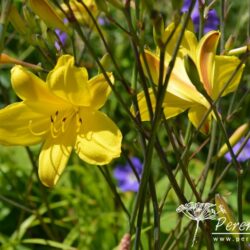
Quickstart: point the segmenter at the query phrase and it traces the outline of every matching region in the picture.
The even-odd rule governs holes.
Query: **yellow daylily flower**
[[[104,104],[111,91],[111,89],[102,73],[88,80],[88,74],[86,68],[74,66],[74,58],[69,55],[64,55],[59,58],[54,69],[48,74],[46,83],[35,75],[19,65],[14,67],[11,72],[11,80],[13,88],[22,101],[17,103],[12,104],[0,110],[0,143],[7,145],[29,145],[44,142],[39,158],[39,176],[43,184],[49,187],[54,186],[57,182],[66,165],[72,150],[74,149],[81,159],[88,163],[93,164],[102,165],[107,164],[113,159],[120,156],[122,135],[118,128],[109,117],[99,110]],[[107,73],[112,83],[114,80],[112,73]]]
[[[196,66],[199,75],[200,81],[208,95],[214,100],[218,98],[221,92],[232,76],[240,61],[237,57],[231,56],[216,55],[217,46],[220,36],[219,31],[212,31],[208,33],[198,42],[193,32],[186,30],[172,71],[163,103],[163,108],[166,119],[173,117],[188,109],[188,116],[193,125],[198,128],[204,116],[210,107],[210,105],[204,96],[199,92],[186,72],[184,57],[188,55],[193,61]],[[143,69],[148,78],[150,73],[153,82],[158,85],[160,63],[159,52],[154,53],[145,49],[145,55],[148,66],[148,70],[142,59]],[[180,28],[177,28],[173,36],[167,45],[165,54],[164,69],[165,76],[179,34]],[[238,86],[244,68],[243,64],[222,93],[223,96],[231,92],[235,91]],[[142,91],[137,97],[141,118],[144,121],[149,120],[149,114],[144,94]],[[202,133],[207,134],[210,129],[210,125],[212,118],[212,113],[210,113],[200,129]],[[163,41],[167,41],[175,25],[172,24],[167,27],[163,36]],[[156,103],[155,96],[151,88],[149,90],[150,98],[154,110]]]

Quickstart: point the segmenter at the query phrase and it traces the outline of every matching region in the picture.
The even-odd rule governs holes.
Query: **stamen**
[[[42,136],[44,135],[49,131],[47,130],[39,132],[35,132],[32,127],[32,122],[34,121],[30,120],[29,123],[28,127],[31,133],[32,134],[36,136]]]
[[[50,126],[50,130],[51,132],[52,138],[57,138],[58,134],[58,132],[55,127],[53,121]]]
[[[58,136],[58,132],[60,132],[56,129],[55,124],[54,124],[56,119],[53,119],[52,115],[50,118],[51,120],[50,129],[52,137],[55,138]]]
[[[53,120],[55,121],[53,122],[56,122],[58,114],[59,114],[59,113],[58,109],[56,112]]]
[[[79,112],[77,112],[76,115],[76,132],[78,133],[80,131],[82,124],[82,119],[79,115]]]
[[[66,132],[65,131],[65,123],[67,118],[65,116],[62,120],[62,133]]]

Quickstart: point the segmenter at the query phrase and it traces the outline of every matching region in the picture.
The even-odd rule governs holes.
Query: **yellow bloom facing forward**
[[[164,100],[163,104],[163,108],[166,118],[172,118],[188,109],[188,117],[195,127],[198,128],[204,116],[210,107],[209,103],[202,94],[198,91],[186,72],[185,65],[185,56],[189,56],[193,61],[197,68],[201,84],[209,96],[214,100],[218,98],[222,90],[224,89],[222,96],[234,91],[238,86],[245,65],[242,65],[229,84],[225,87],[229,80],[240,63],[240,61],[237,57],[229,56],[216,55],[216,50],[220,35],[219,31],[212,31],[208,33],[198,42],[193,32],[186,30],[181,44],[179,50],[173,70],[171,74]],[[145,54],[150,74],[154,83],[158,83],[160,63],[159,55],[146,50]],[[179,27],[168,44],[165,52],[164,71],[165,75],[179,34]],[[138,94],[138,101],[140,113],[143,120],[149,120],[148,110],[143,92]],[[200,129],[201,132],[206,134],[209,133],[212,114],[210,113]],[[163,39],[166,42],[174,27],[172,23],[165,31]],[[150,96],[153,108],[154,110],[156,101],[153,91],[149,89]],[[144,73],[148,75],[146,66],[143,62]]]
[[[88,80],[88,74],[86,69],[82,67],[75,67],[73,57],[65,55],[60,57],[55,67],[48,75],[45,83],[38,77],[21,66],[15,66],[11,72],[11,79],[13,87],[15,91],[22,101],[8,106],[0,111],[0,143],[7,145],[29,145],[44,142],[39,158],[39,176],[43,184],[49,187],[54,186],[57,182],[66,165],[72,150],[74,149],[81,159],[88,163],[93,164],[102,165],[107,164],[113,159],[120,156],[122,135],[117,126],[102,112],[98,111],[104,104],[111,91],[111,89],[102,73]],[[114,81],[112,74],[108,72],[109,80]]]

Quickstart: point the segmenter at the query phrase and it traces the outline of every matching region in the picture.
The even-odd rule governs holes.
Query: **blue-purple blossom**
[[[55,46],[58,51],[62,49],[62,47],[64,47],[67,41],[68,36],[67,33],[64,32],[59,29],[55,29],[55,32],[57,36],[58,40],[59,41],[55,41]],[[68,22],[68,21],[65,17],[64,22],[66,25]]]
[[[250,139],[248,139],[248,140],[244,147],[240,153],[237,157],[237,159],[239,162],[243,162],[250,159]],[[233,148],[233,150],[234,154],[238,154],[237,153],[241,147],[242,143],[244,142],[245,138],[242,138]],[[227,161],[230,162],[232,161],[232,158],[229,152],[224,156]]]
[[[60,41],[55,41],[55,46],[57,50],[61,50],[61,48],[65,46],[67,39],[67,34],[59,29],[55,29],[55,33],[56,33],[59,40]]]
[[[128,162],[124,165],[117,165],[115,169],[114,170],[114,176],[118,183],[118,186],[122,192],[133,191],[133,192],[137,192],[139,188],[139,182],[135,175],[129,162]],[[142,173],[142,169],[143,167],[141,162],[139,158],[137,157],[132,157],[131,159],[130,157],[131,162],[133,165],[140,179]]]
[[[103,17],[100,16],[100,18],[99,16],[97,20],[100,26],[105,26],[110,24],[109,20],[107,18]]]
[[[204,27],[204,33],[206,33],[212,30],[214,30],[218,29],[219,23],[219,19],[217,14],[215,10],[213,8],[211,11],[210,9],[205,20]],[[191,19],[192,19],[194,24],[195,32],[198,32],[199,30],[200,17],[199,8],[199,1],[197,0],[196,1],[195,5],[191,14]],[[183,12],[187,12],[191,4],[191,0],[184,0],[184,2],[183,6],[181,10]]]

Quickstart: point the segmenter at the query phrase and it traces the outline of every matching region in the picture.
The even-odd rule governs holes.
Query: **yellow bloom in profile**
[[[49,187],[54,186],[57,182],[66,165],[72,150],[74,149],[81,159],[88,163],[102,165],[107,164],[113,159],[120,156],[122,135],[118,128],[109,117],[99,110],[104,104],[111,91],[111,89],[102,73],[88,80],[88,74],[86,68],[74,66],[74,58],[69,55],[63,55],[59,59],[54,69],[48,74],[46,83],[35,75],[21,66],[15,66],[11,72],[11,79],[13,88],[22,101],[8,106],[0,111],[0,143],[7,145],[31,145],[44,141],[39,158],[39,176],[43,184]],[[114,80],[112,73],[107,73],[112,83]]]
[[[78,21],[80,23],[91,27],[93,24],[93,22],[90,16],[83,5],[84,4],[82,4],[76,0],[70,0],[69,3],[70,6],[73,12],[75,17]],[[94,0],[83,0],[83,2],[89,10],[93,16],[93,17],[97,17],[99,11],[96,5]],[[61,5],[65,12],[69,12],[70,13],[69,9],[67,5],[63,3],[62,5]]]
[[[201,83],[209,96],[215,101],[218,97],[223,89],[222,97],[231,92],[235,91],[238,86],[244,68],[243,64],[226,87],[225,86],[232,76],[237,67],[241,63],[237,57],[231,56],[216,55],[216,51],[220,35],[219,31],[212,31],[208,33],[198,42],[193,32],[186,30],[171,74],[164,100],[163,105],[164,114],[167,119],[176,116],[188,109],[188,116],[193,125],[198,128],[204,116],[210,107],[210,105],[204,96],[197,89],[188,75],[185,68],[185,61],[184,57],[188,55],[192,60],[196,66]],[[159,52],[153,53],[147,50],[145,52],[146,60],[150,74],[154,83],[158,85],[160,63]],[[164,74],[165,76],[174,49],[179,35],[180,27],[178,27],[166,48],[164,66]],[[140,114],[143,121],[149,120],[149,114],[144,94],[142,91],[138,96],[138,101]],[[212,113],[210,113],[200,129],[201,132],[207,134],[210,129],[210,125],[212,117]],[[167,41],[173,31],[174,23],[167,27],[163,36],[163,40]],[[149,89],[150,97],[152,104],[154,110],[156,103],[155,95],[151,89]],[[145,74],[149,77],[146,65],[143,62],[143,67]]]

